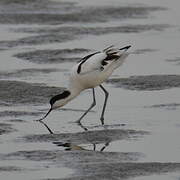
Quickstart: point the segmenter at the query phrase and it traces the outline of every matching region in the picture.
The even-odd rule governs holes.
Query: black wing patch
[[[90,54],[82,58],[78,67],[77,71],[78,75],[81,71],[81,68],[82,64],[88,60],[89,58],[98,53],[99,53],[101,52],[97,52]]]
[[[60,94],[56,95],[50,99],[50,102],[51,106],[58,100],[63,99],[67,97],[71,94],[70,91],[66,91],[68,90],[64,91]]]
[[[101,65],[104,66],[105,66],[109,63],[107,62],[110,61],[118,59],[120,56],[114,53],[112,54],[107,54],[107,57],[105,59],[101,61]]]
[[[104,66],[108,64],[108,62],[104,60],[102,62],[101,60],[101,65]]]
[[[130,48],[132,46],[130,45],[128,46],[126,46],[118,50],[126,50]]]
[[[112,61],[118,59],[120,56],[116,54],[116,52],[109,54],[107,54],[106,58],[101,61],[101,65],[102,65],[100,68],[101,72],[102,71],[104,70],[104,66],[108,65],[110,61]]]
[[[109,61],[114,60],[120,57],[121,56],[117,55],[116,51],[115,53],[107,54],[107,57],[102,61]]]

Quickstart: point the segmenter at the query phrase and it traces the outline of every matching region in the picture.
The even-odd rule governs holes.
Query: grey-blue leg
[[[81,124],[81,121],[86,114],[96,105],[95,92],[94,88],[92,88],[93,94],[93,102],[89,108],[87,110],[76,122],[80,124]]]
[[[104,114],[107,102],[107,101],[109,94],[105,88],[101,85],[98,86],[104,91],[105,95],[105,99],[102,112],[100,119],[103,126],[104,124]]]

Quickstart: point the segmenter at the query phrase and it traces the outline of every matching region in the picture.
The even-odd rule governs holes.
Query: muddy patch
[[[7,72],[0,72],[0,79],[6,78],[23,77],[33,76],[37,76],[41,74],[48,74],[53,72],[57,72],[59,71],[61,72],[66,70],[64,69],[57,69],[53,68],[39,69],[29,68],[31,69],[22,69],[10,72],[6,71]]]
[[[35,45],[51,43],[60,43],[76,39],[77,38],[73,35],[63,34],[45,34],[41,35],[37,35],[23,38],[17,39],[19,40],[7,41],[0,41],[0,45],[1,49],[4,49],[13,47],[18,46],[31,45]]]
[[[22,171],[24,170],[18,167],[12,166],[3,166],[1,167],[0,165],[0,172],[12,172],[16,171],[14,172],[18,171]]]
[[[92,26],[87,27],[85,26],[79,27],[75,26],[71,26],[53,27],[39,28],[40,27],[29,28],[31,27],[25,28],[19,27],[21,28],[15,28],[9,29],[13,32],[20,33],[41,34],[42,35],[45,34],[55,34],[55,33],[60,35],[62,34],[66,34],[70,35],[72,34],[77,36],[78,35],[90,34],[91,35],[97,35],[113,33],[138,33],[150,30],[161,31],[162,31],[166,28],[170,27],[169,25],[165,24],[150,24],[152,25],[146,24],[142,25],[142,24],[133,25],[129,24],[129,25],[120,26],[104,27],[103,27],[96,25],[96,27]]]
[[[156,49],[152,49],[148,48],[150,49],[146,48],[148,49],[138,49],[133,52],[133,54],[142,54],[154,52],[159,51]]]
[[[146,108],[159,108],[167,110],[176,110],[180,108],[180,104],[176,103],[170,103],[168,104],[157,104],[149,106],[143,106]]]
[[[64,178],[64,180],[74,180],[83,179],[83,175],[89,180],[96,180],[100,179],[107,180],[111,179],[115,180],[122,179],[128,179],[133,177],[150,175],[154,174],[158,174],[170,172],[180,171],[180,163],[152,163],[123,163],[119,162],[119,163],[110,162],[108,163],[100,163],[84,164],[80,164],[77,171],[78,171],[76,175],[72,178]]]
[[[58,14],[60,15],[63,12],[71,12],[71,10],[76,9],[75,4],[76,3],[66,2],[61,2],[59,3],[54,1],[44,0],[6,0],[1,0],[0,3],[0,15],[1,23],[9,24],[30,23],[43,23],[44,20],[47,24],[47,22],[52,20],[53,15]],[[58,19],[54,18],[57,19],[53,21],[54,23]]]
[[[76,170],[73,175],[73,177],[63,178],[67,180],[78,179],[76,180],[83,179],[89,179],[93,180],[102,179],[115,179],[115,180],[120,178],[125,179],[132,177],[147,175],[157,174],[171,172],[180,171],[180,163],[162,163],[156,162],[146,163],[140,163],[132,162],[137,160],[140,156],[140,154],[131,152],[131,153],[104,152],[88,151],[59,151],[57,150],[53,151],[41,150],[36,151],[20,151],[13,153],[7,154],[3,159],[9,160],[16,159],[36,161],[40,162],[41,161],[45,161],[53,163],[56,167],[60,167],[63,165],[72,169]]]
[[[38,50],[29,52],[21,53],[14,55],[15,57],[19,58],[33,62],[38,63],[59,63],[67,61],[72,62],[77,61],[81,59],[81,57],[77,57],[80,54],[84,54],[90,51],[91,50],[85,49],[58,49],[56,50]],[[72,57],[75,56],[77,56],[76,57]]]
[[[148,91],[158,90],[162,90],[171,88],[180,87],[180,75],[149,75],[147,76],[131,76],[128,78],[111,79],[107,80],[107,83],[113,84],[114,86],[131,90]]]
[[[113,33],[138,33],[147,31],[151,30],[160,31],[162,31],[170,26],[163,24],[154,24],[150,25],[129,25],[125,26],[109,27],[80,27],[73,27],[66,26],[68,27],[52,28],[31,28],[20,28],[13,30],[17,32],[35,33],[37,35],[32,35],[28,37],[17,39],[19,40],[7,41],[0,41],[0,47],[5,48],[9,48],[22,45],[35,45],[53,43],[60,43],[64,42],[81,38],[88,35],[101,35]]]
[[[106,147],[110,146],[110,141],[119,139],[127,139],[145,135],[148,132],[142,131],[129,130],[109,129],[111,130],[90,131],[78,133],[53,134],[35,135],[29,135],[18,139],[18,143],[24,142],[25,143],[37,143],[48,142],[50,147],[51,146],[56,148],[53,150],[42,150],[24,151],[24,150],[1,155],[1,159],[4,160],[9,161],[13,160],[30,161],[42,162],[46,161],[46,166],[43,166],[45,169],[47,165],[50,167],[67,167],[76,171],[74,175],[78,177],[81,176],[84,178],[87,175],[87,177],[92,174],[93,170],[98,178],[96,173],[99,172],[98,174],[102,174],[105,172],[101,168],[106,164],[116,165],[120,163],[131,162],[137,161],[144,154],[136,152],[106,152]],[[98,169],[94,171],[93,167],[95,164]],[[89,168],[83,171],[86,165]],[[90,174],[86,174],[88,171]],[[62,145],[64,148],[63,150]]]
[[[2,123],[0,123],[0,135],[5,134],[12,132],[16,131],[15,130],[15,129],[12,128],[10,124]]]
[[[0,93],[0,99],[1,99],[0,103],[3,103],[0,105],[4,105],[4,104],[8,105],[25,104],[31,104],[35,105],[44,103],[48,103],[50,98],[54,95],[59,94],[64,88],[53,87],[49,87],[42,84],[33,83],[33,84],[20,81],[10,81],[0,80],[0,86],[1,84]]]
[[[82,163],[89,162],[89,163],[101,161],[107,163],[108,161],[112,161],[116,162],[121,161],[125,162],[129,161],[133,161],[137,160],[141,153],[123,153],[111,152],[107,152],[89,151],[68,151],[56,150],[52,151],[46,150],[38,150],[36,151],[20,151],[12,153],[5,155],[3,155],[2,159],[7,160],[19,159],[37,161],[51,161],[55,162],[59,164],[64,164],[69,165],[67,164],[71,161],[74,161],[74,164],[82,162]],[[70,164],[73,165],[73,163]]]
[[[0,23],[5,24],[52,24],[73,23],[83,23],[92,22],[90,23],[99,22],[105,22],[109,20],[115,19],[134,18],[142,18],[146,17],[150,12],[160,10],[164,10],[163,8],[157,7],[150,7],[136,6],[132,7],[128,6],[124,7],[107,6],[101,7],[93,6],[87,7],[83,7],[76,3],[64,2],[61,1],[59,2],[44,0],[39,0],[35,1],[33,0],[27,1],[23,1],[19,0],[19,1],[14,0],[5,2],[5,0],[0,2],[1,7],[0,10]]]
[[[16,27],[10,29],[19,32],[23,32],[34,33],[36,34],[16,40],[8,41],[0,41],[0,49],[4,50],[13,47],[27,45],[35,45],[51,43],[60,43],[77,39],[83,37],[87,35],[99,35],[111,33],[135,33],[153,30],[161,31],[168,27],[168,25],[161,24],[143,25],[131,25],[112,27],[94,27],[94,24],[92,27],[80,26],[72,26],[72,23],[76,24],[81,22],[84,26],[87,23],[97,23],[106,22],[114,20],[118,20],[130,18],[148,18],[149,13],[166,9],[159,7],[147,7],[140,5],[114,7],[116,6],[86,6],[82,7],[77,3],[65,2],[59,1],[59,2],[44,0],[17,1],[15,0],[5,2],[5,0],[0,2],[0,24],[30,24],[47,25],[47,26],[42,28],[36,27],[30,27],[26,28],[22,27],[18,28]],[[55,25],[59,24],[68,24],[68,26],[57,27],[49,26],[50,25]]]
[[[60,142],[67,142],[72,143],[77,145],[80,144],[88,144],[86,143],[94,144],[105,143],[117,140],[127,139],[132,138],[136,138],[141,137],[148,134],[148,132],[146,131],[126,130],[120,129],[104,129],[106,130],[90,131],[75,133],[70,133],[54,134],[50,134],[34,135],[30,135],[23,137],[22,138],[23,141],[28,142]]]
[[[170,62],[176,65],[180,65],[180,57],[177,57],[173,59],[168,59],[165,61]]]
[[[20,111],[9,111],[8,110],[0,112],[0,117],[8,117],[6,116],[12,117],[27,116],[37,116],[41,114],[40,112],[34,112]]]

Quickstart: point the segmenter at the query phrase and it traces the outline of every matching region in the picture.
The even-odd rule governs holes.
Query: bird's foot
[[[32,121],[38,122],[42,122],[42,120],[40,119],[36,120],[34,120]]]
[[[86,131],[88,131],[88,129],[84,126],[82,124],[80,120],[80,119],[74,122],[76,123],[82,128]]]
[[[74,122],[77,123],[79,126],[81,123],[79,118],[77,121]]]
[[[101,117],[100,120],[101,120],[101,124],[104,125],[104,117]]]

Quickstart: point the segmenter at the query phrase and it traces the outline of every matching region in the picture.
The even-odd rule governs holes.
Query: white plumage
[[[88,55],[83,58],[74,66],[72,68],[70,72],[69,83],[67,90],[51,98],[50,102],[51,106],[51,107],[47,114],[42,118],[38,121],[42,121],[53,109],[58,108],[63,106],[78,95],[80,94],[80,92],[86,89],[92,88],[93,92],[93,102],[87,111],[79,118],[77,122],[80,123],[81,119],[89,112],[91,108],[95,106],[96,102],[95,96],[95,92],[94,87],[99,86],[104,91],[105,95],[105,100],[101,116],[101,121],[103,125],[104,123],[104,114],[106,106],[108,96],[108,92],[105,89],[101,84],[106,80],[107,80],[112,73],[117,68],[122,64],[129,53],[126,51],[132,46],[127,46],[120,49],[117,48],[117,47],[111,46],[102,51],[96,52],[92,54]]]
[[[92,56],[89,55],[85,57],[77,64],[73,67],[70,73],[69,86],[69,88],[73,90],[71,91],[76,91],[76,89],[81,91],[85,89],[92,88],[93,88],[101,84],[107,79],[108,79],[115,69],[119,67],[124,61],[124,60],[128,55],[127,49],[131,46],[126,46],[125,48],[121,48],[121,50],[118,49],[113,46],[112,46],[102,51],[94,53]],[[80,65],[81,67],[80,71],[78,74],[78,69]],[[110,58],[106,60],[107,56],[108,57]]]

